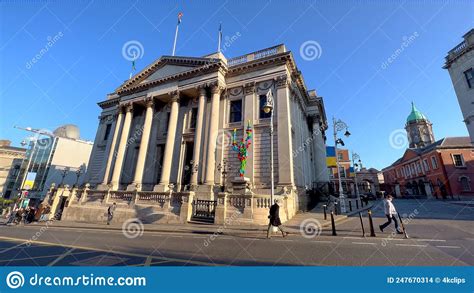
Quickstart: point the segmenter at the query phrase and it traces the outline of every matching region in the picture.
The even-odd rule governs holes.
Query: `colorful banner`
[[[349,169],[349,176],[351,177],[355,177],[355,172],[354,167],[351,166]]]
[[[336,151],[334,146],[326,146],[326,159],[327,167],[335,167],[337,166],[336,161]]]

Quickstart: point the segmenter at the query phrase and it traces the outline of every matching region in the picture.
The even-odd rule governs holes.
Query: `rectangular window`
[[[197,112],[198,108],[192,108],[191,112],[190,115],[191,113],[189,128],[194,129],[196,128],[197,116]]]
[[[342,161],[343,159],[343,154],[342,153],[338,153],[338,160]]]
[[[163,124],[163,132],[165,135],[168,131],[169,122],[170,118],[170,112],[167,112],[165,115],[165,120]]]
[[[464,167],[464,162],[462,154],[454,154],[452,156],[454,165],[456,166],[454,167]]]
[[[419,162],[418,161],[416,167],[417,165],[417,171],[419,174],[422,173],[421,163]]]
[[[464,72],[465,77],[469,88],[474,88],[474,73],[473,68],[470,68],[470,69]]]
[[[431,158],[432,167],[433,169],[437,169],[438,167],[437,161],[435,157],[433,155]]]
[[[242,121],[242,100],[235,100],[230,102],[230,123],[238,122]]]
[[[341,178],[345,178],[346,176],[345,169],[342,165],[342,167],[339,167],[339,171],[340,175]]]
[[[111,129],[112,124],[107,124],[106,127],[104,135],[104,139],[102,140],[107,141],[110,135]]]
[[[428,160],[426,159],[423,160],[423,165],[426,173],[427,171],[428,173],[429,169]]]
[[[271,112],[267,113],[266,114],[263,110],[263,108],[266,102],[267,98],[267,96],[265,95],[260,95],[259,98],[259,118],[261,119],[270,118],[271,116]]]

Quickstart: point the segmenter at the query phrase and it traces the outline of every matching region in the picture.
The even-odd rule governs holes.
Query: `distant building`
[[[406,150],[403,156],[388,167],[383,169],[384,185],[386,192],[391,193],[397,196],[414,195],[421,195],[431,197],[447,197],[470,196],[474,195],[474,191],[471,186],[474,179],[474,148],[469,137],[446,137],[430,144],[422,146],[416,144]],[[412,121],[412,111],[408,120]],[[426,143],[427,140],[421,139],[420,142]],[[424,115],[420,113],[421,117],[425,117]],[[427,118],[417,120],[422,121]]]
[[[474,98],[474,29],[472,29],[463,36],[464,40],[450,51],[448,53],[445,64],[443,68],[448,69],[458,100],[464,119],[466,125],[472,142],[474,142],[474,106],[473,102]]]
[[[22,163],[25,156],[26,149],[12,146],[9,140],[0,140],[0,196],[7,199],[11,198],[12,194],[14,194],[14,186],[20,172],[20,167]]]
[[[55,130],[51,135],[42,135],[31,141],[21,168],[21,173],[15,185],[17,190],[28,191],[23,196],[28,199],[31,205],[40,201],[44,198],[48,189],[53,183],[57,186],[61,184],[66,185],[82,184],[87,165],[92,149],[93,143],[79,139],[79,129],[74,125],[64,125]],[[28,171],[25,177],[26,168]]]

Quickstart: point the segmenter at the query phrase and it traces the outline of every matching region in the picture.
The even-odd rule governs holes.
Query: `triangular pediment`
[[[220,60],[213,58],[181,57],[176,56],[163,56],[125,82],[119,87],[115,91],[120,92],[131,88],[143,86],[157,81],[161,81],[174,78],[174,77],[195,71],[201,68],[211,68],[213,64],[218,64]]]

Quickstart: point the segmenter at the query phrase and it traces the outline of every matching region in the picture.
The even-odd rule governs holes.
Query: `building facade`
[[[91,189],[115,191],[136,191],[139,198],[145,198],[144,194],[183,193],[192,193],[196,200],[216,200],[219,192],[225,190],[232,194],[240,163],[231,144],[234,128],[238,141],[244,137],[247,124],[251,126],[253,133],[252,143],[248,155],[245,175],[247,193],[264,198],[270,196],[271,176],[270,151],[270,114],[263,111],[267,93],[271,91],[274,98],[274,174],[276,196],[289,196],[295,199],[296,205],[304,205],[306,193],[316,182],[328,180],[325,162],[325,132],[327,125],[323,100],[313,91],[309,91],[291,53],[281,45],[229,59],[219,53],[201,57],[163,56],[119,87],[103,101],[98,104],[102,110],[86,179]]]
[[[443,68],[448,69],[463,116],[467,128],[472,142],[474,142],[474,105],[472,102],[474,98],[474,29],[472,29],[463,36],[464,40],[450,51],[448,53],[445,64]]]
[[[22,198],[28,201],[29,205],[35,205],[41,202],[47,194],[47,192],[52,185],[78,185],[82,184],[86,173],[88,161],[91,154],[93,143],[79,139],[79,129],[73,125],[65,125],[58,128],[49,135],[40,135],[31,141],[29,147],[26,152],[26,158],[23,160],[19,177],[15,184],[15,189],[19,191],[23,191]]]
[[[4,198],[9,199],[16,196],[15,189],[15,183],[18,178],[20,174],[20,168],[23,161],[25,157],[26,149],[10,146],[11,142],[8,140],[0,140],[0,196]]]
[[[447,137],[423,146],[416,144],[406,150],[403,156],[397,160],[390,166],[382,170],[383,174],[385,191],[398,196],[419,195],[438,198],[452,196],[450,197],[472,196],[474,192],[471,188],[471,182],[474,178],[474,148],[469,137]],[[415,124],[421,122],[425,125],[427,120],[426,116],[418,112],[414,114],[412,106],[412,111],[407,119],[407,123]],[[410,137],[409,128],[406,133]],[[428,137],[433,136],[432,132]]]

